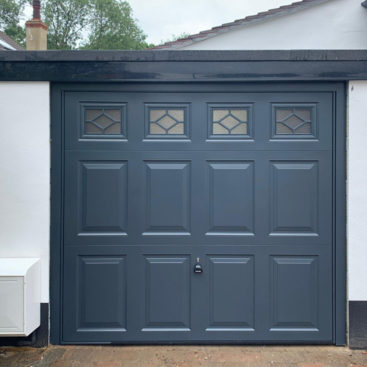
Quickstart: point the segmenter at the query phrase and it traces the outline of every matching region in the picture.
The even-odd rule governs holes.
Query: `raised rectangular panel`
[[[145,259],[145,324],[143,331],[156,330],[169,330],[186,331],[190,330],[190,295],[191,291],[190,282],[190,256],[178,256],[166,257],[150,256]]]
[[[270,330],[279,331],[288,331],[291,329],[296,329],[300,331],[307,329],[314,331],[318,331],[318,287],[319,283],[318,274],[318,258],[315,256],[275,256],[271,258],[271,286],[270,293],[271,321]]]
[[[23,277],[0,277],[0,333],[9,333],[24,332],[24,304]]]
[[[115,331],[126,331],[126,262],[125,257],[105,256],[81,256],[79,259],[79,266],[77,278],[78,299],[77,300],[77,327],[78,331],[94,331],[98,332]]]
[[[127,221],[127,193],[128,189],[127,172],[127,161],[115,161],[113,162],[81,162],[81,201],[80,206],[81,230],[81,234],[86,233],[102,234],[111,233],[115,234],[126,235]]]
[[[209,331],[230,330],[253,330],[254,324],[254,264],[253,257],[243,256],[229,256],[223,257],[215,256],[211,256],[210,259],[209,275],[210,279],[209,292],[209,327],[205,330]]]
[[[270,182],[271,194],[271,208],[270,212],[271,218],[271,231],[270,235],[285,235],[289,234],[318,235],[318,223],[319,185],[318,162],[310,161],[287,161],[283,162],[271,162]]]
[[[170,162],[146,162],[146,234],[153,232],[173,234],[189,233],[190,229],[190,162]]]
[[[254,211],[254,173],[253,162],[209,162],[209,216],[210,228],[208,234],[238,234],[253,235]]]

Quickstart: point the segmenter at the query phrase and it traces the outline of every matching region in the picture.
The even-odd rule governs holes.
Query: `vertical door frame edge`
[[[63,116],[64,94],[63,87],[55,84],[51,83],[51,140],[51,217],[50,240],[50,342],[55,345],[62,344],[61,331],[62,306],[61,303],[63,251],[62,240],[63,242],[63,199],[64,195],[63,190],[63,170],[64,160],[63,147],[64,143],[63,128]]]
[[[333,149],[334,192],[333,229],[334,245],[333,268],[333,275],[334,284],[333,288],[334,294],[334,345],[346,345],[347,341],[346,337],[347,329],[346,314],[347,306],[347,287],[346,283],[347,279],[346,246],[347,246],[346,229],[346,102],[346,83],[338,83],[334,95],[334,118],[335,124],[333,140],[334,140]]]

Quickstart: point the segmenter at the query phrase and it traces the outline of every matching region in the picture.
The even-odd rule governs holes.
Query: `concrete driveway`
[[[103,367],[189,367],[193,366],[212,367],[320,367],[367,367],[367,352],[359,350],[350,350],[344,347],[323,347],[309,346],[305,347],[297,346],[288,347],[280,346],[253,346],[127,346],[51,346],[46,349],[18,348],[0,348],[0,367],[7,367]]]

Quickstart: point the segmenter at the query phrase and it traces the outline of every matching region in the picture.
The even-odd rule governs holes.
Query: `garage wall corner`
[[[348,124],[347,161],[347,237],[348,259],[348,289],[349,311],[349,343],[351,347],[359,348],[363,348],[367,347],[367,269],[367,239],[366,235],[367,213],[367,118],[366,110],[367,94],[367,81],[351,81],[348,87]]]

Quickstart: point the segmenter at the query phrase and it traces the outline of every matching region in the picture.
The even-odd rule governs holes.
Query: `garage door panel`
[[[209,324],[205,331],[235,330],[238,331],[254,331],[255,307],[254,308],[255,296],[254,261],[253,256],[209,256]]]
[[[63,340],[91,342],[122,339],[127,334],[131,326],[131,320],[128,320],[128,273],[128,260],[131,255],[122,248],[101,246],[102,247],[87,248],[83,246],[68,246],[65,250],[64,256],[65,262],[65,281],[68,286],[64,288],[63,307],[65,311],[63,319]]]
[[[319,285],[318,256],[275,256],[271,258],[271,301],[270,305],[272,318],[271,323],[271,330],[286,331],[291,329],[318,331],[319,305],[318,289]]]
[[[127,174],[128,170],[126,161],[108,161],[102,162],[94,161],[82,162],[80,164],[80,193],[79,213],[81,225],[80,235],[87,233],[103,234],[107,235],[111,233],[122,235],[126,235],[128,214],[128,189]]]
[[[146,213],[146,223],[145,236],[150,232],[154,232],[174,234],[179,234],[183,232],[189,233],[190,229],[191,217],[190,207],[191,199],[191,194],[190,189],[191,185],[190,162],[184,161],[151,161],[145,163],[145,179],[146,193],[145,207],[142,211]]]
[[[163,331],[167,330],[172,331],[188,331],[190,328],[191,288],[190,256],[145,256],[145,322],[142,331],[159,331]]]
[[[319,170],[317,161],[272,161],[270,170],[271,214],[271,231],[270,235],[283,234],[281,235],[294,234],[299,234],[303,236],[318,236],[319,192]]]
[[[64,214],[65,228],[65,245],[78,244],[90,244],[99,245],[118,244],[127,243],[131,230],[129,204],[134,198],[134,191],[129,180],[129,174],[134,166],[134,159],[128,154],[118,154],[110,152],[104,153],[68,152],[65,157],[66,170],[65,175],[65,196],[66,202]]]
[[[329,213],[332,209],[332,168],[330,164],[332,157],[331,152],[319,151],[301,152],[286,151],[265,153],[266,161],[259,169],[263,171],[259,174],[267,177],[267,183],[260,183],[265,194],[259,198],[263,206],[267,207],[267,224],[265,241],[270,244],[279,245],[286,243],[299,246],[304,245],[318,244],[322,246],[330,246],[332,239],[332,217]]]
[[[331,247],[315,245],[302,246],[283,245],[276,248],[266,247],[262,253],[267,256],[267,279],[264,279],[264,286],[267,291],[266,301],[269,316],[264,333],[270,339],[274,338],[285,341],[289,338],[296,340],[318,340],[322,342],[332,341],[332,307],[333,301]]]
[[[254,211],[254,162],[234,161],[212,161],[207,163],[209,170],[208,176],[209,210],[209,231],[205,234],[210,235],[228,235],[232,234],[253,235]]]
[[[78,289],[78,296],[77,305],[78,309],[77,320],[78,320],[77,331],[89,330],[100,331],[105,331],[110,329],[122,331],[126,331],[126,273],[125,258],[116,256],[111,257],[99,256],[79,256],[78,275],[76,280]]]

